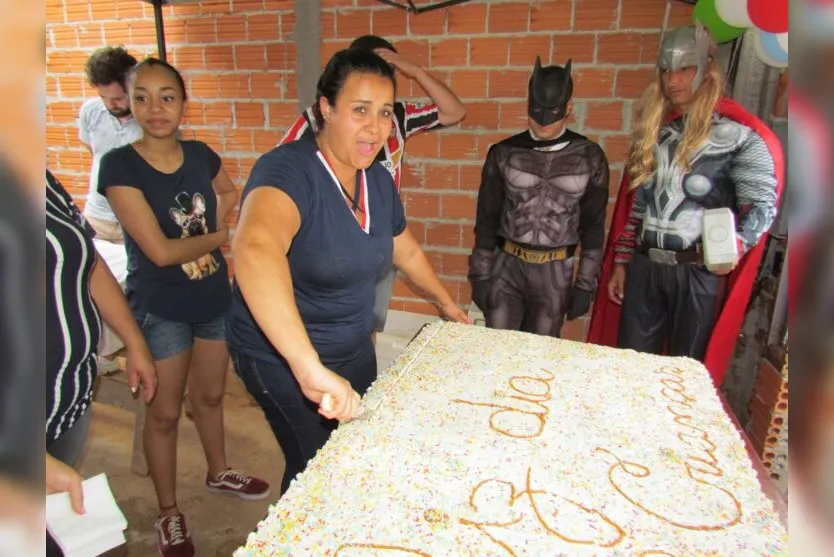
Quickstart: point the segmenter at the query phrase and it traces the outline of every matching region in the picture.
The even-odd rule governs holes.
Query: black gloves
[[[570,321],[582,316],[588,312],[592,299],[593,293],[574,286],[571,290],[568,303],[568,309],[566,313],[566,319]]]
[[[481,311],[484,312],[488,309],[488,301],[492,282],[489,280],[484,280],[480,281],[472,281],[472,296],[473,300]]]

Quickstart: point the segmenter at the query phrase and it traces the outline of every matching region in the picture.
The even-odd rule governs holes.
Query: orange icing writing
[[[624,539],[625,533],[623,529],[603,514],[582,504],[554,494],[548,494],[544,491],[534,491],[531,486],[531,469],[528,468],[527,477],[526,493],[529,494],[530,503],[538,521],[547,532],[558,537],[564,541],[575,544],[592,545],[597,545],[601,547],[608,548],[616,546]],[[545,494],[553,498],[557,498],[580,509],[585,513],[589,515],[595,515],[610,526],[616,531],[616,535],[607,541],[592,539],[579,539],[567,537],[552,527],[548,525],[546,520],[544,519],[534,496],[534,495]],[[553,518],[558,518],[558,509],[552,513]]]
[[[336,551],[333,557],[338,557],[342,551],[349,549],[366,549],[375,550],[379,552],[391,553],[392,552],[402,553],[410,555],[416,555],[422,557],[432,557],[430,554],[417,550],[397,546],[359,543],[343,544]]]
[[[507,508],[511,509],[520,499],[524,498],[528,500],[532,514],[523,514],[513,519],[503,521],[483,522],[476,522],[463,518],[459,519],[461,524],[474,527],[513,557],[517,557],[515,550],[508,544],[498,539],[490,530],[498,528],[506,529],[519,523],[528,516],[532,516],[544,531],[568,543],[580,545],[594,545],[605,548],[610,548],[619,544],[625,538],[625,532],[621,527],[600,512],[583,504],[544,490],[532,489],[532,470],[528,467],[525,490],[518,492],[512,483],[498,479],[485,480],[476,485],[470,495],[470,505],[474,511],[478,513],[477,497],[481,488],[504,489],[506,498]],[[566,535],[558,523],[560,511],[565,505],[572,506],[586,515],[586,520],[598,519],[593,529],[597,534],[591,538],[580,538]]]
[[[472,526],[483,534],[494,543],[502,548],[512,557],[518,557],[512,547],[497,539],[486,530],[486,527],[503,527],[505,528],[516,524],[523,519],[519,518],[507,524],[489,523],[476,523],[463,518],[459,519],[460,523],[466,526]]]
[[[655,373],[672,375],[672,378],[665,378],[660,381],[665,385],[672,384],[679,388],[671,390],[682,395],[684,402],[672,400],[665,389],[661,392],[670,402],[666,409],[674,416],[674,422],[690,431],[679,432],[678,437],[687,447],[698,450],[706,456],[687,456],[686,461],[687,472],[691,479],[707,485],[713,485],[695,477],[694,472],[715,477],[723,477],[724,474],[715,455],[716,446],[706,431],[690,423],[692,419],[692,415],[684,413],[685,410],[690,410],[695,399],[688,395],[680,375],[682,371],[677,368],[671,368],[663,367]],[[730,498],[736,499],[730,494]],[[698,465],[705,465],[705,468]]]
[[[516,394],[508,396],[515,403],[513,405],[499,404],[488,402],[478,402],[456,399],[452,402],[478,407],[484,407],[496,409],[490,415],[489,425],[491,429],[500,434],[514,438],[533,438],[542,434],[550,409],[542,403],[552,399],[550,382],[555,378],[553,374],[546,370],[541,370],[547,377],[515,376],[510,379],[509,386]],[[507,420],[514,417],[516,423]]]
[[[596,452],[605,453],[614,457],[617,462],[610,467],[608,475],[611,485],[625,498],[634,505],[649,514],[672,525],[686,529],[709,531],[722,530],[735,525],[741,520],[742,512],[741,503],[731,492],[708,481],[703,477],[721,478],[724,474],[715,455],[716,446],[707,432],[691,423],[692,416],[684,412],[691,409],[695,399],[689,395],[681,377],[682,369],[665,367],[654,372],[665,376],[660,381],[663,386],[660,393],[670,403],[666,408],[673,417],[673,421],[686,430],[678,433],[677,437],[689,448],[695,450],[695,454],[687,454],[684,460],[684,466],[688,477],[693,481],[708,488],[723,493],[725,504],[717,511],[718,517],[710,524],[693,524],[676,521],[646,507],[625,491],[615,478],[615,472],[621,472],[638,479],[648,478],[651,474],[651,470],[643,465],[623,460],[607,449],[597,447]]]

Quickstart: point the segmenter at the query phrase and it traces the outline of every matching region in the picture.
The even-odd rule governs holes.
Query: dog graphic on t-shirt
[[[201,194],[197,193],[190,197],[184,191],[176,196],[176,202],[179,208],[171,208],[169,214],[182,230],[181,239],[208,234],[208,229],[205,216],[206,206],[205,199]],[[219,268],[219,264],[211,253],[207,253],[194,261],[180,265],[190,280],[199,280],[215,273]]]

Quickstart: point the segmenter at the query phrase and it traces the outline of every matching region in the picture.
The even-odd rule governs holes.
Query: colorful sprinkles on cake
[[[519,333],[437,322],[427,327],[388,370],[380,375],[363,402],[374,409],[369,418],[342,425],[237,552],[236,557],[295,556],[384,557],[473,555],[513,557],[548,555],[787,555],[787,534],[759,483],[740,436],[726,416],[705,368],[692,360],[659,357]]]

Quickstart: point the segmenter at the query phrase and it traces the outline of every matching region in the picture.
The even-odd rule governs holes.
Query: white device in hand
[[[727,208],[704,210],[703,218],[702,241],[704,264],[708,270],[715,273],[725,273],[731,271],[735,266],[738,256],[738,248],[736,232],[735,216],[731,209]]]

